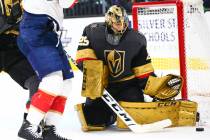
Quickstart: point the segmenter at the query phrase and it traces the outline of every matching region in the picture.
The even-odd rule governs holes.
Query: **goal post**
[[[178,42],[179,56],[180,61],[179,62],[180,70],[180,74],[183,78],[184,80],[183,85],[182,92],[182,99],[187,99],[187,80],[185,80],[186,78],[187,79],[185,53],[185,47],[183,47],[185,42],[184,37],[184,22],[183,7],[183,3],[180,1],[161,1],[163,2],[157,1],[153,1],[155,2],[150,2],[134,3],[132,10],[133,22],[133,27],[135,30],[139,30],[141,33],[141,27],[140,29],[139,24],[141,24],[138,19],[141,19],[141,16],[144,15],[144,16],[160,14],[169,14],[171,13],[171,17],[175,18],[177,20],[178,28],[178,35],[177,33],[178,38]],[[141,11],[142,15],[139,14]],[[162,23],[163,25],[163,20]]]
[[[155,73],[159,76],[165,75],[170,73],[177,74],[181,75],[184,80],[184,84],[181,93],[181,98],[185,100],[189,99],[197,101],[198,98],[203,97],[199,104],[200,109],[205,109],[205,115],[210,119],[210,50],[210,30],[207,22],[205,18],[202,0],[169,0],[167,1],[141,2],[134,3],[132,8],[133,28],[138,31],[145,35],[147,42],[147,49],[152,61],[155,71]],[[205,107],[202,107],[202,105],[205,101]]]

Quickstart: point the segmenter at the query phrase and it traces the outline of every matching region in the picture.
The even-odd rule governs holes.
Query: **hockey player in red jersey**
[[[102,130],[116,122],[116,115],[100,97],[103,93],[104,86],[108,92],[113,96],[116,101],[135,102],[144,102],[143,90],[144,90],[150,76],[155,76],[150,57],[147,51],[147,44],[145,36],[137,31],[129,28],[129,20],[125,9],[120,6],[115,5],[110,7],[105,15],[105,22],[101,23],[94,23],[86,26],[81,37],[77,51],[76,60],[78,65],[83,71],[83,76],[82,95],[86,97],[86,103],[78,104],[76,107],[79,113],[79,117],[81,121],[83,131]]]
[[[63,8],[68,8],[77,1],[75,0],[24,0],[23,5],[24,11],[23,18],[20,24],[20,34],[18,38],[18,45],[20,49],[27,58],[41,81],[38,90],[32,98],[27,118],[22,125],[19,131],[18,135],[20,138],[32,140],[67,140],[66,138],[62,137],[57,133],[56,129],[58,124],[61,119],[65,106],[68,94],[72,85],[71,84],[71,78],[73,78],[73,73],[70,66],[66,55],[63,49],[59,35],[56,33],[62,28],[63,16]],[[45,123],[44,128],[42,133],[39,128],[39,123],[44,119]]]

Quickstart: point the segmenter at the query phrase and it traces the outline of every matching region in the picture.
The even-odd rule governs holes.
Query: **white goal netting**
[[[206,123],[210,123],[210,54],[210,31],[205,17],[203,8],[202,1],[198,0],[194,0],[190,1],[188,0],[183,3],[179,1],[160,2],[138,3],[134,4],[133,9],[133,15],[134,29],[137,29],[145,35],[147,39],[147,48],[157,75],[165,75],[169,73],[180,74],[184,77],[185,83],[182,93],[182,98],[187,99],[193,100],[198,102],[198,108],[201,113],[201,120]]]

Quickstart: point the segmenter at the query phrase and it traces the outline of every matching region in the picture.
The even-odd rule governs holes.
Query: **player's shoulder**
[[[86,26],[85,29],[85,30],[92,31],[102,30],[105,29],[105,23],[103,22],[95,22],[97,23],[92,23]]]

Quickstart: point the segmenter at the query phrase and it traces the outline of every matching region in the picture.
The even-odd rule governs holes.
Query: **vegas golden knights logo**
[[[114,77],[118,77],[122,72],[123,74],[124,69],[124,65],[125,51],[111,50],[105,50],[104,54],[105,56],[106,61],[109,68],[110,74]]]

